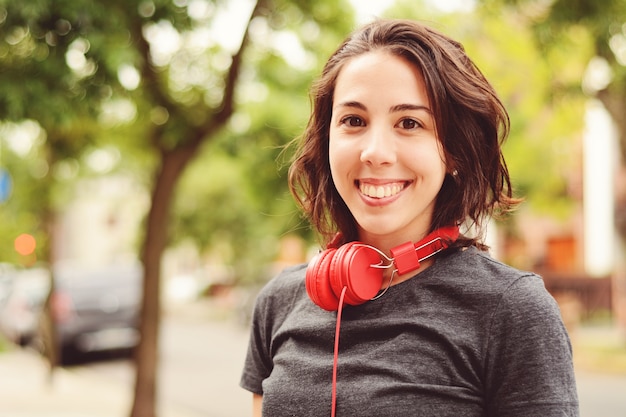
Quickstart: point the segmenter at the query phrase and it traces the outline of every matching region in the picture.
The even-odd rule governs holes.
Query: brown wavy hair
[[[369,52],[382,50],[403,58],[417,67],[423,76],[436,125],[437,136],[442,144],[447,163],[447,174],[437,198],[430,231],[443,226],[457,224],[473,225],[477,233],[472,237],[462,237],[456,245],[485,247],[481,240],[484,220],[490,216],[499,216],[511,210],[521,201],[513,197],[510,178],[501,147],[509,132],[510,122],[508,114],[492,86],[466,54],[460,43],[433,29],[416,21],[391,19],[380,19],[364,26],[348,37],[330,57],[311,92],[312,112],[306,129],[299,139],[297,150],[289,170],[289,188],[310,222],[327,243],[338,231],[343,235],[342,243],[358,239],[356,221],[335,188],[329,166],[329,134],[336,80],[343,67],[350,59]]]

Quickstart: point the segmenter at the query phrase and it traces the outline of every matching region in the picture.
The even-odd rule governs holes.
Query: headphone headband
[[[416,243],[408,242],[395,247],[390,250],[394,264],[399,275],[401,275],[416,270],[420,267],[420,262],[431,257],[450,246],[459,236],[459,230],[458,226],[451,226],[447,227],[443,227],[434,231]]]
[[[459,229],[456,225],[435,230],[417,243],[407,242],[391,249],[392,258],[387,258],[384,253],[373,247],[356,241],[337,247],[337,242],[341,242],[341,236],[337,235],[326,250],[322,252],[312,259],[307,268],[305,282],[308,295],[319,307],[330,311],[337,310],[339,302],[339,296],[346,287],[345,299],[348,304],[357,305],[372,299],[380,290],[383,279],[383,269],[394,267],[399,276],[419,268],[422,261],[431,257],[450,246],[459,237]],[[381,257],[389,261],[389,265],[382,265]]]

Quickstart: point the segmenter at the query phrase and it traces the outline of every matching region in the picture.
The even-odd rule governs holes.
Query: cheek
[[[435,174],[441,170],[445,175],[446,167],[446,157],[441,145],[433,141],[429,143],[422,143],[418,145],[413,145],[407,146],[399,150],[398,154],[404,163],[417,171],[430,172],[428,173]]]
[[[331,172],[332,177],[335,178],[341,168],[345,164],[346,158],[345,151],[342,147],[338,145],[337,141],[332,139],[332,134],[329,140],[329,161]]]
[[[447,165],[446,156],[444,151],[443,146],[438,140],[437,142],[432,144],[430,150],[426,154],[430,155],[428,164],[430,171],[438,176],[440,175],[443,177],[447,171]]]

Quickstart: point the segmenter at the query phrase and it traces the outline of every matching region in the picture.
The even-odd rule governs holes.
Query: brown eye
[[[402,119],[399,124],[399,126],[403,129],[411,130],[420,127],[420,125],[416,120],[408,118],[404,119]]]
[[[341,118],[341,123],[346,125],[350,127],[361,127],[365,125],[364,120],[357,116],[347,116],[342,119]]]

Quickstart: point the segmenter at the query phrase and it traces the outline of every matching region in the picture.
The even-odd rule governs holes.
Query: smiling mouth
[[[408,181],[388,183],[386,184],[376,184],[364,183],[360,181],[357,181],[357,185],[361,193],[367,197],[380,199],[393,196],[399,193],[408,186],[409,182]]]

